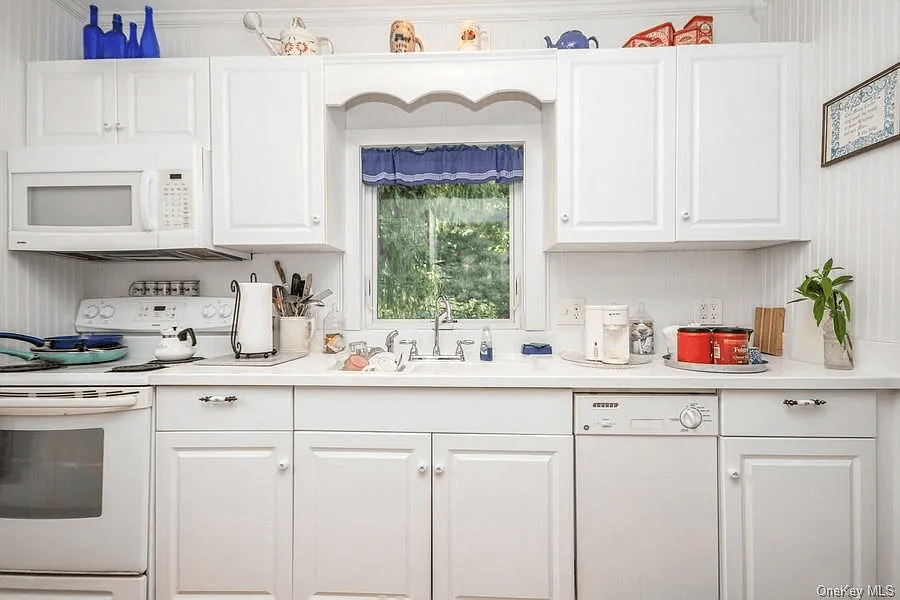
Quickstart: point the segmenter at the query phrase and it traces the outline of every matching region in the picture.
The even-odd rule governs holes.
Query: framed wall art
[[[900,114],[897,103],[900,92],[900,62],[823,104],[823,111],[821,167],[825,167],[880,146],[900,139]]]

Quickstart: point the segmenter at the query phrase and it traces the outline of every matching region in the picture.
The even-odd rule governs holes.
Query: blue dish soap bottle
[[[147,58],[160,58],[160,46],[156,34],[153,21],[153,10],[151,6],[145,5],[145,20],[140,41],[140,46],[142,57]]]
[[[493,361],[493,349],[491,332],[489,327],[485,326],[482,330],[481,334],[480,349],[479,357],[481,361]]]
[[[125,58],[141,58],[142,55],[137,35],[137,24],[130,21],[129,26],[130,30],[125,49]]]
[[[103,32],[98,23],[98,7],[95,5],[90,5],[90,22],[83,27],[83,49],[84,59],[99,59],[103,58],[103,49],[102,44]]]
[[[104,34],[103,39],[103,54],[104,58],[120,59],[124,57],[126,40],[125,35],[122,29],[122,17],[118,14],[113,14],[112,29]]]

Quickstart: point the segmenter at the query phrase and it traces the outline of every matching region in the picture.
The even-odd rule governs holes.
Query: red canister
[[[700,363],[708,364],[712,362],[713,351],[712,346],[712,330],[707,328],[689,327],[680,327],[677,333],[677,358],[678,362]]]
[[[713,364],[728,365],[740,365],[748,363],[748,349],[751,329],[739,328],[724,328],[714,330],[712,335],[713,339]]]

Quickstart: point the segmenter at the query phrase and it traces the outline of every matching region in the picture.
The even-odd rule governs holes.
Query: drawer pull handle
[[[800,400],[786,399],[782,402],[786,406],[818,406],[825,405],[827,402],[821,399],[806,399]]]
[[[234,395],[229,395],[225,396],[221,395],[209,395],[205,396],[200,396],[199,401],[206,403],[233,403],[237,401],[238,397]]]

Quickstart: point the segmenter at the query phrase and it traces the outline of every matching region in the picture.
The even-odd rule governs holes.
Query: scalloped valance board
[[[426,96],[445,94],[461,97],[473,103],[478,103],[498,94],[519,93],[529,96],[541,103],[554,102],[556,97],[556,51],[552,50],[499,52],[482,55],[453,53],[450,61],[445,53],[367,55],[348,57],[328,57],[325,63],[325,101],[327,106],[341,106],[360,96],[382,95],[396,98],[409,105]]]

